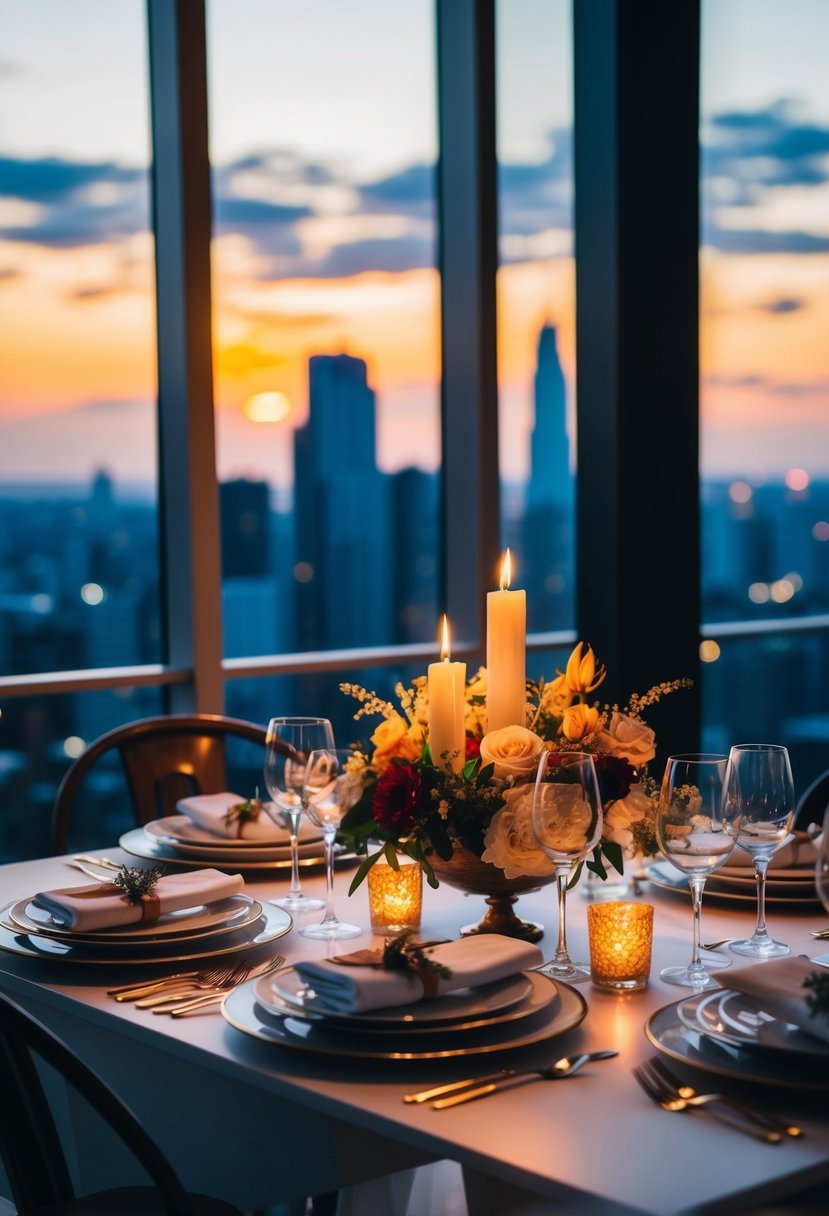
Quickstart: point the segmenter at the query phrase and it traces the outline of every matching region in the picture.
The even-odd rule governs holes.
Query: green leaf
[[[586,863],[587,870],[595,874],[603,881],[607,879],[608,873],[601,860],[591,860]]]
[[[624,874],[624,855],[622,847],[616,842],[603,839],[601,847],[602,851],[611,864],[620,874]]]
[[[348,893],[350,897],[357,889],[363,881],[371,868],[384,854],[384,849],[365,858],[359,867],[350,885]]]
[[[481,785],[487,784],[492,778],[494,774],[494,762],[482,767],[478,774],[477,783]]]
[[[390,840],[385,846],[383,851],[390,867],[396,871],[400,868],[396,849]]]
[[[476,757],[474,757],[465,763],[462,774],[464,781],[470,781],[473,777],[480,760]]]
[[[576,886],[581,876],[583,866],[583,862],[580,861],[577,866],[568,884],[566,889],[568,892]]]

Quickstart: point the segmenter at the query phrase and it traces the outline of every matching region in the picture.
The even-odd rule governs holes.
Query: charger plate
[[[149,942],[174,946],[178,943],[239,931],[258,920],[262,914],[262,904],[248,896],[238,895],[216,903],[162,915],[157,920],[86,933],[80,933],[54,921],[49,912],[35,906],[30,898],[24,898],[9,908],[8,917],[15,926],[30,934],[44,935],[80,945],[109,946],[142,948]]]
[[[338,1024],[330,1027],[292,1017],[283,1017],[266,1009],[256,998],[256,979],[242,984],[228,993],[221,1006],[222,1014],[230,1025],[248,1035],[283,1047],[341,1059],[365,1059],[395,1061],[415,1061],[512,1051],[548,1041],[579,1025],[587,1013],[587,1004],[580,992],[560,982],[537,973],[528,973],[556,989],[559,1000],[536,1014],[518,1034],[510,1023],[502,1025],[492,1021],[479,1028],[471,1028],[447,1041],[442,1027],[429,1035],[418,1035],[414,1042],[403,1034],[388,1033],[369,1037],[364,1034],[350,1033]],[[534,994],[542,991],[534,985]]]
[[[689,898],[688,880],[667,863],[656,862],[646,865],[643,872],[644,879],[659,888]],[[724,901],[745,903],[756,905],[756,894],[754,888],[744,888],[730,889],[718,886],[715,872],[706,882],[704,896],[704,900],[714,899]],[[815,888],[797,895],[791,892],[779,893],[767,885],[767,903],[771,905],[792,907],[811,908],[819,902]]]
[[[461,990],[430,1001],[416,1001],[411,1005],[373,1010],[360,1014],[352,1014],[323,1012],[312,1003],[305,1005],[297,998],[303,982],[294,970],[279,972],[279,984],[271,977],[262,977],[255,990],[257,1000],[271,1013],[363,1034],[369,1033],[418,1034],[463,1030],[534,1016],[559,999],[559,993],[534,972],[522,973],[491,984]]]
[[[797,1026],[765,1012],[755,1000],[738,992],[726,989],[720,991],[699,993],[681,1002],[677,1008],[678,1016],[686,1027],[729,1044],[750,1048],[754,1051],[774,1051],[809,1059],[829,1067],[829,1042],[808,1034]]]
[[[207,856],[217,852],[222,854],[257,857],[265,861],[275,855],[279,856],[290,850],[290,834],[287,828],[281,829],[274,824],[274,840],[257,839],[251,840],[234,838],[210,833],[199,827],[182,814],[152,820],[143,826],[146,834],[187,854]],[[323,842],[323,833],[304,818],[300,823],[299,842],[300,849]]]
[[[166,943],[147,943],[147,954],[135,950],[119,951],[114,945],[108,948],[90,944],[82,946],[38,934],[27,934],[8,921],[10,903],[0,908],[0,950],[10,953],[44,961],[69,962],[84,965],[125,965],[164,964],[230,955],[270,943],[287,934],[294,924],[289,913],[274,904],[266,903],[262,905],[262,914],[253,924],[237,933],[221,939],[222,945],[210,944],[197,938],[193,943],[194,948],[183,952],[180,944],[169,943],[170,949],[165,949]]]
[[[204,868],[204,860],[185,856],[169,845],[163,844],[146,833],[145,828],[136,828],[129,831],[119,839],[119,845],[126,852],[146,860],[162,862],[166,865],[185,869]],[[227,858],[211,853],[210,862],[212,868],[229,873],[244,871],[269,872],[291,870],[289,850],[276,856],[274,860],[248,860],[247,855],[241,856],[237,855]],[[299,867],[305,869],[324,866],[324,856],[321,846],[313,856],[299,857]],[[335,853],[335,860],[357,862],[355,855],[344,851]]]
[[[656,1050],[676,1060],[705,1072],[735,1080],[757,1083],[761,1085],[808,1091],[829,1092],[829,1068],[816,1067],[814,1061],[802,1062],[790,1056],[769,1052],[762,1053],[743,1049],[709,1037],[684,1025],[678,1013],[679,1001],[659,1010],[648,1019],[644,1029],[647,1039]]]

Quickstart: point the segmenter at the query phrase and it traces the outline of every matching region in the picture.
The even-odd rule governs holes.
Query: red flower
[[[398,763],[393,762],[387,768],[376,784],[372,801],[373,815],[377,823],[402,836],[407,835],[411,830],[416,816],[422,788],[421,777],[417,768],[408,762]]]
[[[465,743],[465,757],[466,761],[480,757],[480,737],[476,735],[467,735]]]
[[[595,757],[598,780],[603,804],[607,804],[616,800],[626,797],[636,779],[636,774],[634,769],[626,759],[605,754],[600,754]]]

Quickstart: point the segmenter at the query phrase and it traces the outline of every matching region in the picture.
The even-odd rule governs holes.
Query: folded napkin
[[[177,802],[177,811],[187,817],[198,826],[209,833],[235,840],[254,841],[273,843],[286,843],[289,837],[289,828],[274,821],[263,807],[256,819],[247,818],[242,822],[233,818],[227,821],[227,814],[235,807],[246,802],[244,798],[232,792],[222,792],[217,794],[193,796]]]
[[[769,872],[780,869],[798,868],[802,867],[804,871],[814,868],[817,858],[814,842],[807,832],[795,831],[787,844],[772,856],[769,866]],[[754,858],[750,853],[737,846],[721,870],[736,869],[754,871]]]
[[[163,877],[158,880],[153,892],[159,902],[152,901],[152,916],[145,915],[145,903],[132,903],[122,890],[110,883],[40,892],[32,898],[35,906],[49,912],[56,920],[78,932],[89,932],[151,920],[162,914],[226,899],[239,893],[245,884],[241,875],[227,875],[211,868]]]
[[[424,983],[413,971],[386,970],[380,967],[342,965],[327,961],[308,961],[295,965],[295,972],[316,992],[316,998],[308,1004],[323,1011],[353,1014],[379,1008],[407,1005],[424,998]],[[450,969],[451,977],[437,979],[436,997],[459,989],[487,984],[539,965],[544,959],[539,947],[500,935],[488,934],[445,943],[426,950],[427,958]]]
[[[809,990],[803,987],[804,980],[816,972],[823,974],[826,969],[804,956],[794,956],[755,964],[733,970],[716,977],[724,987],[751,997],[764,1012],[796,1025],[805,1032],[829,1042],[829,1017],[820,1014],[812,1019],[806,1000]]]

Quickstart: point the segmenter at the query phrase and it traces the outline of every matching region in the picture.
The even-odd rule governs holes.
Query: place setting
[[[274,942],[289,932],[294,921],[286,910],[244,893],[244,879],[239,875],[229,875],[212,868],[164,875],[159,867],[141,869],[110,863],[111,868],[93,884],[48,890],[6,903],[0,910],[0,950],[34,959],[95,966],[138,966],[174,963],[233,955]]]

